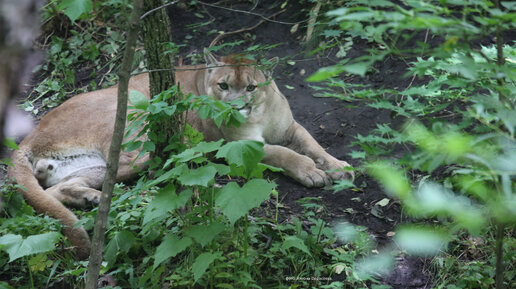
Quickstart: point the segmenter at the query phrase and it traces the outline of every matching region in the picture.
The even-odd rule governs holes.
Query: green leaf
[[[389,164],[385,162],[376,162],[368,166],[369,173],[381,183],[386,189],[390,193],[406,201],[410,197],[411,187],[406,177],[400,171]]]
[[[346,72],[362,76],[363,77],[372,63],[369,61],[363,61],[365,62],[360,62],[344,65],[341,69]]]
[[[178,177],[178,181],[182,184],[186,186],[193,186],[197,185],[200,186],[207,187],[209,183],[213,180],[217,172],[217,168],[210,166],[204,166],[197,169],[190,169],[185,171]]]
[[[119,252],[123,252],[127,253],[136,240],[136,238],[132,232],[125,230],[124,231],[116,232],[113,238],[110,240],[105,249],[104,259],[111,265],[116,261],[116,257]]]
[[[344,70],[341,65],[337,65],[335,66],[325,67],[321,68],[315,73],[306,79],[306,81],[311,82],[319,82],[338,75],[344,71]]]
[[[225,225],[221,223],[212,223],[205,225],[196,225],[190,228],[185,231],[185,235],[190,237],[193,239],[203,247],[208,244],[220,233],[224,231]]]
[[[341,35],[343,31],[342,30],[328,29],[323,31],[323,35],[327,38],[333,37],[337,37]]]
[[[199,255],[194,262],[192,266],[192,270],[194,274],[194,282],[197,282],[199,279],[206,271],[211,263],[215,260],[220,257],[222,253],[221,252],[211,253],[207,252]]]
[[[407,227],[398,230],[394,238],[398,246],[409,253],[409,254],[423,256],[430,256],[438,254],[441,250],[445,249],[446,242],[446,236],[441,232],[434,228],[411,227]]]
[[[198,144],[193,148],[192,149],[196,152],[203,153],[207,153],[212,152],[219,149],[221,146],[224,140],[222,138],[221,140],[214,142],[201,142]]]
[[[59,233],[55,232],[43,233],[45,234],[32,235],[24,239],[21,235],[8,234],[0,237],[0,245],[4,245],[0,248],[8,253],[10,258],[9,263],[19,258],[33,254],[41,253],[53,250],[55,249],[55,245],[59,238]]]
[[[336,225],[333,230],[338,239],[342,242],[347,243],[355,241],[359,236],[359,232],[355,226],[347,222],[343,222]]]
[[[5,138],[4,141],[4,145],[9,148],[15,150],[19,149],[18,148],[18,145],[16,143],[14,138]]]
[[[288,236],[283,242],[282,246],[280,247],[285,250],[286,250],[293,247],[298,249],[304,252],[309,255],[311,255],[310,251],[309,250],[304,243],[304,241],[295,236]]]
[[[158,246],[154,255],[154,262],[153,269],[155,270],[161,263],[170,258],[175,256],[189,247],[192,243],[191,238],[187,237],[180,239],[176,235],[176,233],[168,233],[164,238],[161,244]]]
[[[390,200],[391,199],[385,198],[381,199],[383,200],[378,201],[375,205],[377,205],[383,207],[384,207],[389,204]]]
[[[139,91],[135,90],[130,90],[129,95],[129,100],[132,105],[137,109],[146,110],[149,105],[149,103],[147,99],[143,93]]]
[[[268,198],[271,192],[276,186],[276,184],[267,182],[266,180],[260,179],[253,179],[241,187],[236,183],[234,182],[229,183],[221,189],[215,200],[215,205],[220,208],[223,214],[227,216],[231,224],[233,224],[241,217],[248,213],[251,209],[259,206],[262,202]]]
[[[391,272],[394,265],[394,257],[388,252],[382,252],[377,255],[370,255],[359,262],[356,263],[356,273],[359,278],[363,280],[367,279],[378,274],[387,274]]]
[[[209,166],[214,167],[219,175],[226,175],[230,173],[231,172],[231,168],[228,165],[215,163],[210,163],[206,165]]]
[[[155,144],[151,141],[146,141],[143,146],[143,150],[149,152],[154,152],[156,147],[155,148]]]
[[[129,141],[131,142],[124,143],[124,151],[129,152],[139,149],[141,147],[142,143],[141,141]]]
[[[209,117],[211,115],[212,111],[212,107],[208,105],[202,105],[198,110],[198,114],[201,119],[205,119]]]
[[[244,115],[237,110],[233,110],[231,113],[231,117],[226,121],[226,125],[231,124],[229,125],[233,125],[236,127],[240,127],[240,124],[246,123],[247,120]]]
[[[350,153],[348,153],[349,156],[354,159],[365,159],[366,154],[365,151],[353,151]]]
[[[145,210],[144,215],[143,225],[147,224],[148,222],[166,214],[169,211],[177,209],[184,206],[188,200],[189,200],[193,193],[191,189],[183,190],[178,196],[175,192],[175,187],[173,184],[169,184],[160,190],[153,200]]]
[[[332,188],[335,192],[337,192],[351,188],[356,187],[351,180],[341,179],[336,182]]]
[[[241,140],[237,141],[233,141],[226,144],[220,148],[216,155],[217,158],[223,158],[230,164],[234,164],[238,166],[243,166],[248,174],[251,173],[256,166],[262,159],[265,155],[263,148],[263,143],[261,142],[249,140]]]
[[[83,15],[83,14],[91,12],[93,7],[92,4],[92,0],[64,0],[58,7],[59,10],[63,11],[64,14],[69,17],[72,22],[73,22]]]

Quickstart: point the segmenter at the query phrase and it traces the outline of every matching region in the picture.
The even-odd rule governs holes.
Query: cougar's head
[[[268,61],[268,66],[258,64],[254,61],[245,57],[245,55],[232,55],[223,57],[219,59],[205,49],[205,59],[207,64],[206,83],[206,90],[207,94],[219,100],[227,102],[232,102],[240,108],[240,112],[246,117],[248,117],[253,107],[263,102],[267,96],[267,91],[266,87],[273,67],[278,62],[278,58],[276,57]]]

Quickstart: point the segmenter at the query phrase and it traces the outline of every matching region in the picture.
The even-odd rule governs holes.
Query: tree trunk
[[[174,53],[166,53],[167,49],[166,45],[172,41],[170,21],[165,9],[159,9],[150,13],[143,18],[144,32],[143,37],[147,63],[147,67],[150,72],[150,92],[152,97],[170,88],[176,84],[174,73]],[[155,131],[156,135],[161,136],[159,142],[155,143],[156,147],[153,156],[159,158],[161,162],[168,159],[168,152],[165,152],[165,148],[172,141],[177,140],[181,141],[181,116],[174,115],[168,119],[165,119]],[[146,0],[144,4],[144,11],[149,11],[163,5],[162,0]],[[168,100],[169,104],[173,104],[179,96],[175,95]]]
[[[128,93],[128,86],[139,27],[139,19],[142,9],[142,0],[134,0],[133,7],[129,24],[129,28],[125,50],[119,74],[118,99],[116,117],[113,135],[107,162],[107,170],[102,188],[102,192],[92,242],[85,287],[87,289],[93,289],[97,288],[98,279],[102,257],[105,233],[110,204],[118,169],[119,158],[125,127],[127,109]]]

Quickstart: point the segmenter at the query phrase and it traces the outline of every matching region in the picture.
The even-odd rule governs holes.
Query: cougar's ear
[[[271,77],[273,73],[273,71],[279,62],[279,57],[276,56],[266,61],[266,62],[264,65],[264,69],[263,71],[266,77]]]
[[[204,56],[207,67],[212,67],[221,65],[220,64],[220,63],[214,55],[206,48],[204,48]]]

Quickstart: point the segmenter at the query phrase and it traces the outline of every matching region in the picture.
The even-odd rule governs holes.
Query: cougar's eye
[[[228,88],[228,84],[223,82],[224,83],[218,83],[218,84],[220,88],[220,89],[224,90],[228,90],[229,86]]]
[[[254,85],[248,85],[246,89],[248,92],[251,92],[255,90],[256,88],[256,86]]]

